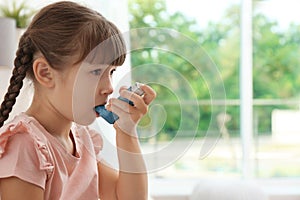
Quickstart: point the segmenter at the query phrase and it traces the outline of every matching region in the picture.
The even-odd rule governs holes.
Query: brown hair
[[[116,66],[122,65],[125,60],[126,54],[126,50],[125,43],[118,29],[114,24],[107,20],[100,14],[88,8],[73,2],[67,1],[61,1],[47,6],[40,10],[35,16],[26,31],[20,39],[19,44],[14,63],[15,65],[8,89],[0,108],[0,127],[3,126],[4,121],[8,118],[17,97],[23,84],[23,80],[27,75],[33,79],[34,77],[32,67],[35,55],[39,53],[43,55],[49,64],[56,69],[60,69],[65,63],[70,62],[70,58],[76,55],[78,59],[75,63],[78,63],[84,60],[95,47],[102,42],[106,43],[101,52],[106,55],[101,55],[103,64],[115,65]]]

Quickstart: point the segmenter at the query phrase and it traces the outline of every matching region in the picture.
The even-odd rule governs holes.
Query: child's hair
[[[109,40],[109,49],[105,45],[105,50],[100,52],[106,54],[99,57],[107,57],[107,54],[115,54],[109,56],[111,59],[104,58],[106,63],[101,63],[118,66],[122,65],[125,60],[126,54],[126,48],[125,43],[117,27],[97,12],[73,2],[66,1],[54,3],[45,7],[38,12],[25,32],[20,39],[19,44],[14,63],[15,65],[8,89],[0,108],[0,127],[3,126],[5,120],[8,119],[10,113],[23,84],[23,79],[27,76],[34,80],[32,65],[36,55],[42,55],[53,68],[58,69],[71,62],[74,55],[77,60],[73,64],[82,62],[94,48],[102,42]]]

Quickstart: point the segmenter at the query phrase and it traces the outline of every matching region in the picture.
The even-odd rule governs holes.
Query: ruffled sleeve
[[[0,157],[1,159],[5,151],[5,148],[7,144],[9,138],[17,133],[22,132],[26,132],[27,130],[27,128],[21,124],[23,123],[21,122],[19,122],[19,123],[15,125],[16,124],[10,124],[5,126],[0,129],[1,130],[0,135]]]
[[[43,140],[34,135],[33,131],[31,127],[28,123],[21,121],[13,122],[7,125],[3,126],[0,130],[0,178],[12,177],[13,176],[17,177],[23,180],[39,186],[44,189],[47,179],[51,174],[54,167],[52,158],[50,154],[47,146]]]

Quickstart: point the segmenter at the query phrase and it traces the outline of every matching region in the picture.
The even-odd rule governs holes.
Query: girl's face
[[[70,120],[83,125],[88,125],[92,123],[96,118],[96,114],[93,108],[98,105],[103,105],[107,103],[109,95],[113,93],[112,80],[112,75],[116,68],[115,66],[103,65],[92,65],[88,63],[83,62],[67,69],[62,72],[60,71],[56,82],[58,87],[55,87],[54,99],[51,101],[55,101],[56,106],[64,116]]]

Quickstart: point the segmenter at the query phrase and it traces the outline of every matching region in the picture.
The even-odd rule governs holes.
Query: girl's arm
[[[18,199],[27,200],[43,200],[44,193],[43,189],[35,185],[28,182],[22,180],[16,177],[8,177],[10,178],[6,178],[0,179],[0,188],[1,200],[20,200]]]
[[[117,171],[105,163],[98,163],[99,179],[99,191],[101,200],[114,200],[121,199],[140,200],[147,199],[148,193],[148,185],[146,169],[143,158],[142,157],[137,139],[134,139],[126,135],[117,137],[118,155],[120,171]],[[136,152],[137,154],[133,157],[123,152],[127,146],[131,147],[126,149],[129,152]],[[116,133],[121,135],[123,133]],[[118,140],[122,140],[122,142],[118,141]],[[123,145],[125,143],[125,148]]]
[[[138,139],[127,134],[120,130],[116,132],[118,135],[116,143],[117,143],[118,151],[119,168],[120,168],[119,174],[119,178],[117,184],[117,196],[121,199],[142,200],[147,199],[148,193],[148,183],[147,172],[143,157],[140,150],[139,143]]]
[[[114,125],[116,132],[116,140],[119,164],[119,172],[117,172],[107,166],[100,164],[99,169],[100,187],[99,185],[100,193],[100,198],[104,200],[109,199],[121,199],[140,200],[147,199],[148,195],[148,185],[147,170],[144,161],[143,156],[141,152],[136,130],[137,125],[140,120],[148,111],[148,105],[152,102],[156,95],[153,89],[146,85],[142,85],[141,88],[145,93],[143,97],[137,95],[130,92],[123,88],[119,91],[121,96],[130,100],[134,103],[134,107],[123,101],[116,99],[111,99],[108,109],[113,111],[120,117]]]

